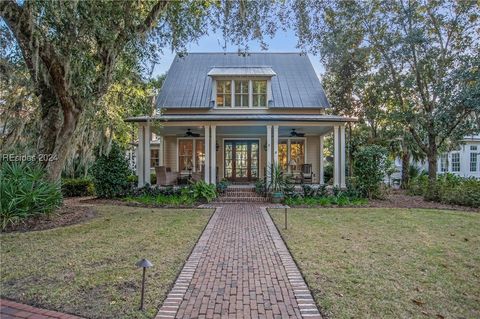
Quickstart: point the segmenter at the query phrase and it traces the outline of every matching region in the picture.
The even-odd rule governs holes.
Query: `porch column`
[[[342,188],[346,188],[346,180],[345,171],[346,165],[345,138],[345,125],[341,125],[340,128],[340,187]]]
[[[333,133],[334,145],[334,155],[333,162],[334,166],[333,175],[333,186],[338,187],[340,186],[340,163],[339,159],[340,153],[339,147],[340,149],[339,138],[339,126],[335,124]]]
[[[212,124],[211,129],[211,145],[210,147],[211,153],[210,162],[211,160],[210,179],[210,183],[215,185],[216,183],[216,126]]]
[[[151,184],[151,177],[150,179],[151,171],[151,129],[150,124],[148,121],[145,126],[145,132],[144,147],[145,151],[144,160],[144,178],[145,184]]]
[[[164,166],[164,162],[165,146],[165,141],[164,136],[159,136],[160,147],[159,148],[159,166]]]
[[[272,154],[272,147],[271,143],[272,139],[272,128],[271,124],[266,126],[267,130],[267,142],[266,140],[267,146],[267,152],[266,171],[266,177],[267,187],[268,187],[271,178],[271,174]]]
[[[138,183],[138,187],[143,187],[146,183],[150,184],[150,141],[151,137],[150,130],[150,125],[147,121],[147,123],[140,123],[138,129],[138,136],[137,159],[137,169]]]
[[[205,125],[204,129],[205,129],[204,137],[205,151],[205,156],[204,175],[204,180],[206,183],[210,183],[210,127],[209,125]]]
[[[279,127],[278,125],[274,125],[273,128],[273,161],[275,168],[278,164],[278,133]]]
[[[138,123],[138,144],[136,150],[136,171],[138,179],[138,187],[143,187],[144,185],[144,176],[143,172],[144,168],[143,163],[144,165],[144,138],[145,140],[144,131],[144,127],[142,123]]]
[[[325,136],[321,135],[319,137],[319,143],[320,141],[319,148],[319,184],[322,185],[324,184],[324,156],[323,152],[324,148],[324,137]]]

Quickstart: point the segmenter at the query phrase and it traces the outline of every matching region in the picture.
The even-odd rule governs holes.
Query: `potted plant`
[[[284,197],[284,191],[287,184],[287,178],[283,173],[279,165],[275,166],[273,166],[270,173],[270,181],[268,187],[269,190],[271,195],[272,201],[274,203],[280,203],[283,201]]]

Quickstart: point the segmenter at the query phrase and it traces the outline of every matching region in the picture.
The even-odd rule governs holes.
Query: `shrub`
[[[44,170],[38,166],[24,163],[20,164],[15,163],[11,164],[5,162],[1,164],[0,173],[0,208],[1,226],[3,230],[10,225],[16,224],[28,218],[51,213],[62,204],[62,194],[60,188],[60,184],[48,181],[45,178]]]
[[[94,187],[93,183],[90,179],[86,178],[67,178],[62,180],[61,188],[63,196],[68,197],[90,196],[94,194]]]
[[[427,199],[444,203],[476,207],[480,207],[480,180],[473,178],[463,178],[450,173],[446,173],[438,176],[432,188],[430,187],[428,181],[428,177],[426,174],[422,174],[411,180],[407,192],[410,195],[416,195],[423,196]]]
[[[194,183],[190,186],[190,189],[194,199],[197,201],[204,201],[209,202],[216,198],[217,194],[215,185],[206,183],[206,182],[202,180]]]
[[[362,195],[371,198],[381,197],[380,186],[385,175],[387,159],[387,152],[385,148],[375,145],[361,147],[354,155],[354,186],[360,191]]]
[[[217,182],[217,186],[216,186],[218,194],[219,193],[224,193],[227,189],[230,184],[229,180],[223,179],[218,183]]]
[[[266,190],[266,181],[264,179],[260,178],[255,181],[255,191],[257,194],[264,195]]]
[[[98,156],[92,168],[92,172],[94,177],[94,183],[96,195],[102,198],[111,198],[123,196],[127,192],[129,185],[128,179],[131,173],[123,150],[114,142],[110,151],[108,154]]]

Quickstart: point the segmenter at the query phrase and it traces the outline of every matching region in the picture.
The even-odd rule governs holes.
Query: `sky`
[[[297,52],[301,51],[296,46],[297,40],[293,30],[289,30],[285,31],[278,31],[274,37],[265,39],[268,46],[268,50],[263,52]],[[223,45],[223,37],[218,33],[212,33],[199,39],[196,43],[192,43],[187,46],[187,52],[223,52],[222,43]],[[167,72],[174,58],[175,54],[166,50],[162,56],[160,62],[155,67],[153,76],[161,75]],[[317,74],[320,78],[324,70],[319,57],[309,54],[308,55]],[[258,42],[249,42],[248,44],[250,52],[261,52],[262,50]],[[237,52],[239,48],[228,43],[227,45],[227,52]]]

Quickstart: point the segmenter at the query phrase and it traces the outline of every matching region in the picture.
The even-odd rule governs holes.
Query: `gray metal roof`
[[[213,103],[210,103],[212,95],[212,79],[208,74],[212,69],[217,68],[229,69],[243,67],[247,68],[266,67],[270,68],[276,75],[272,77],[272,101],[269,105],[270,108],[324,108],[329,107],[324,91],[307,55],[298,53],[251,53],[245,56],[234,53],[190,53],[183,57],[175,56],[157,100],[157,108],[211,108]]]
[[[158,115],[151,117],[147,116],[133,117],[126,119],[127,122],[134,122],[159,121],[167,122],[169,121],[173,122],[194,121],[273,121],[271,122],[280,121],[313,122],[349,122],[358,121],[354,118],[332,115],[308,114],[244,114],[168,114]]]
[[[211,69],[208,73],[209,76],[258,76],[271,77],[276,75],[276,74],[271,67],[267,67],[263,66],[264,67],[215,67]]]

